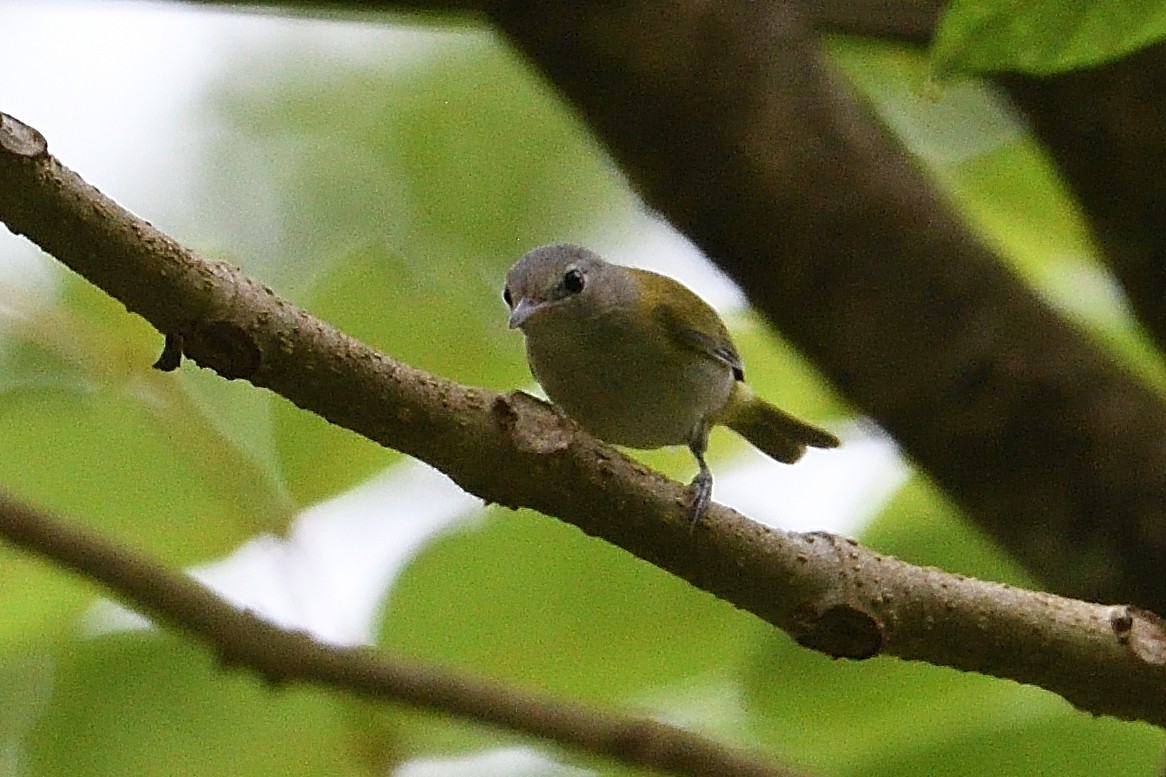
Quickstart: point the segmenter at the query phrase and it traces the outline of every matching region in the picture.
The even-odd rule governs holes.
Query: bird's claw
[[[697,525],[706,512],[711,502],[712,488],[712,476],[706,469],[697,474],[689,486],[690,496],[689,514],[690,522],[690,532],[694,531]]]

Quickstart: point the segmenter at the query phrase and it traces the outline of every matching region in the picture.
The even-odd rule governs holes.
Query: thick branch
[[[331,421],[433,464],[473,494],[504,505],[530,507],[573,523],[786,630],[804,645],[837,656],[863,658],[881,653],[1005,677],[1046,687],[1089,711],[1166,724],[1166,679],[1156,647],[1161,637],[1158,621],[1128,608],[1093,605],[914,567],[826,534],[799,535],[772,530],[716,505],[692,534],[685,510],[685,490],[589,437],[540,402],[523,394],[504,395],[459,385],[400,364],[327,326],[227,265],[204,260],[106,198],[48,154],[38,133],[5,116],[0,127],[0,219],[147,319],[201,365],[272,390]]]
[[[635,766],[684,775],[722,774],[743,777],[795,777],[786,769],[744,756],[687,731],[652,720],[630,718],[563,703],[363,649],[327,646],[300,632],[284,630],[220,598],[192,578],[175,573],[83,529],[67,525],[0,494],[0,537],[17,547],[36,554],[98,582],[143,613],[210,646],[227,666],[245,667],[274,683],[301,682],[333,687],[367,697],[403,703],[431,711],[447,713],[522,734],[536,736]]]
[[[930,40],[944,4],[941,0],[802,0],[798,5],[819,31],[850,35],[880,37],[915,43],[926,43]]]
[[[582,112],[647,200],[741,283],[756,306],[860,408],[874,417],[974,517],[1052,587],[1088,598],[1130,600],[1166,613],[1166,532],[1146,530],[1166,525],[1166,404],[1038,299],[960,222],[910,158],[847,91],[819,49],[815,32],[796,4],[692,0],[672,3],[664,14],[654,0],[590,3],[512,0],[491,17]]]

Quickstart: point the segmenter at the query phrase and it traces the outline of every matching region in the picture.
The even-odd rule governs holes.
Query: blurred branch
[[[0,494],[0,538],[100,583],[139,611],[208,645],[226,667],[244,666],[274,684],[301,682],[333,687],[362,696],[407,704],[434,712],[446,713],[597,754],[629,765],[684,775],[727,775],[741,777],[795,777],[792,771],[742,755],[688,731],[648,719],[631,718],[556,701],[364,649],[330,646],[317,642],[306,633],[282,629],[222,599],[194,579],[172,571],[78,527],[73,527]]]
[[[1089,712],[1166,724],[1163,628],[1157,617],[1132,608],[1095,605],[911,566],[831,535],[787,533],[770,529],[716,505],[692,534],[685,509],[686,490],[585,434],[542,402],[521,393],[503,394],[462,386],[401,364],[334,330],[227,265],[205,260],[109,200],[52,157],[38,132],[0,113],[0,218],[13,232],[24,235],[166,333],[169,357],[181,353],[229,378],[244,378],[336,423],[429,463],[481,498],[512,507],[525,506],[564,519],[782,628],[805,646],[839,657],[864,658],[882,653],[999,676],[1048,688]],[[93,574],[82,550],[61,560]]]
[[[806,15],[818,31],[849,35],[881,37],[916,43],[927,43],[931,37],[941,11],[946,3],[941,0],[802,0],[797,5]]]
[[[1091,599],[1128,600],[1166,613],[1166,417],[1166,403],[1047,306],[968,230],[912,159],[851,93],[819,47],[817,33],[801,4],[690,0],[672,3],[665,15],[654,0],[591,3],[517,0],[500,5],[490,16],[582,113],[644,197],[742,285],[757,308],[853,402],[891,432],[909,454],[986,529],[1054,589]],[[829,3],[808,4],[825,18]]]

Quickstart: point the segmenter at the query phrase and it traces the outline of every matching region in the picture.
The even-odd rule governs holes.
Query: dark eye
[[[513,302],[511,292],[509,287],[505,287],[502,295],[504,300],[508,307],[513,307]]]
[[[583,290],[585,283],[584,274],[578,269],[572,269],[565,273],[563,280],[563,284],[566,291],[572,294],[577,294]]]

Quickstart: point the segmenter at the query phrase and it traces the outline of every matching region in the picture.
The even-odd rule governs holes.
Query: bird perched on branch
[[[531,372],[552,401],[589,433],[609,443],[642,449],[674,445],[688,445],[700,468],[690,487],[690,514],[694,527],[711,501],[712,476],[704,458],[711,426],[727,425],[773,459],[786,463],[797,462],[807,447],[832,448],[840,445],[836,436],[794,417],[756,396],[745,383],[742,362],[723,321],[709,305],[681,283],[657,273],[608,263],[589,249],[569,244],[552,244],[524,254],[508,271],[503,297],[510,310],[509,327],[523,330]]]

